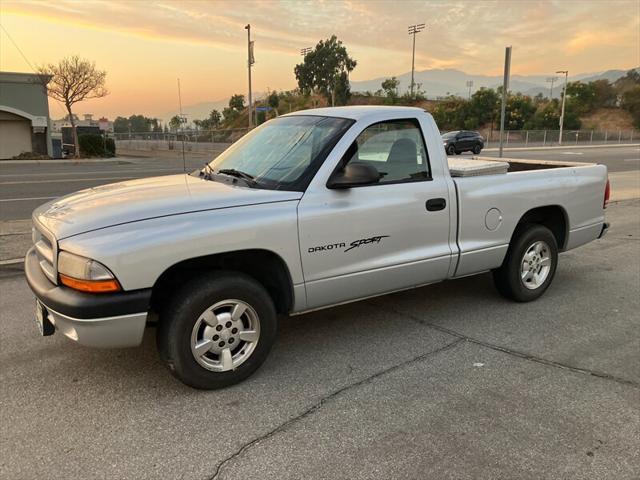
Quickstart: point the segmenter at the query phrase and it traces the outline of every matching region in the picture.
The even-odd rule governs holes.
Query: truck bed
[[[575,167],[593,165],[589,163],[558,161],[532,160],[509,158],[496,159],[492,157],[448,157],[448,166],[452,177],[462,177],[503,174],[514,172],[551,169],[566,167]]]

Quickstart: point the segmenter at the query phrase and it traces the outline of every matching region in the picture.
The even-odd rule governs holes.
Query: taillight
[[[606,209],[610,199],[610,182],[608,178],[607,179],[604,195],[604,199],[603,208]]]

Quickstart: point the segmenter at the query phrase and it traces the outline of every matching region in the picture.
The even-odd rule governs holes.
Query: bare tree
[[[106,76],[106,71],[97,69],[94,62],[76,56],[72,56],[61,60],[58,64],[48,64],[38,68],[38,73],[42,75],[51,75],[52,77],[48,85],[48,95],[64,104],[67,111],[69,120],[72,126],[74,146],[74,157],[79,158],[79,147],[76,121],[72,111],[72,105],[87,99],[104,97],[109,93],[105,86]]]

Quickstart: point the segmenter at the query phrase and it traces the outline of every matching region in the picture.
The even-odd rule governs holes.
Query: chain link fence
[[[129,150],[152,151],[157,150],[161,151],[182,150],[184,144],[185,151],[194,152],[215,152],[225,148],[240,138],[248,132],[249,128],[235,128],[237,129],[199,130],[187,130],[173,133],[155,132],[131,132],[111,134],[116,143],[117,150]]]
[[[504,131],[504,147],[537,147],[552,146],[591,145],[640,143],[640,131],[633,130],[564,130],[562,136],[562,142],[560,142],[560,134],[559,130],[528,130],[508,131]],[[494,130],[489,132],[483,132],[485,139],[485,147],[499,147],[499,131]]]

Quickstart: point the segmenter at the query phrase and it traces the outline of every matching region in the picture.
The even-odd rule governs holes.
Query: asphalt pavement
[[[124,157],[104,162],[59,163],[50,161],[17,163],[0,161],[0,221],[30,218],[31,212],[39,205],[56,197],[82,189],[125,180],[150,176],[174,174],[192,170],[203,165],[209,157],[188,152],[185,164],[177,152],[164,152],[169,155],[153,157]],[[608,166],[610,172],[640,171],[640,145],[629,147],[614,147],[518,150],[507,150],[504,156],[549,160],[565,160],[603,163]],[[497,152],[490,149],[482,153],[483,156],[497,156]]]
[[[154,330],[148,329],[140,349],[98,350],[77,346],[59,334],[39,338],[33,319],[33,298],[18,267],[2,270],[0,292],[0,479],[162,478],[201,479],[599,479],[636,479],[640,477],[640,253],[640,200],[616,203],[606,213],[613,226],[605,238],[562,255],[554,283],[541,299],[524,305],[503,300],[494,290],[488,273],[282,320],[278,340],[264,366],[249,380],[222,391],[200,392],[178,383],[160,363],[154,344]]]

